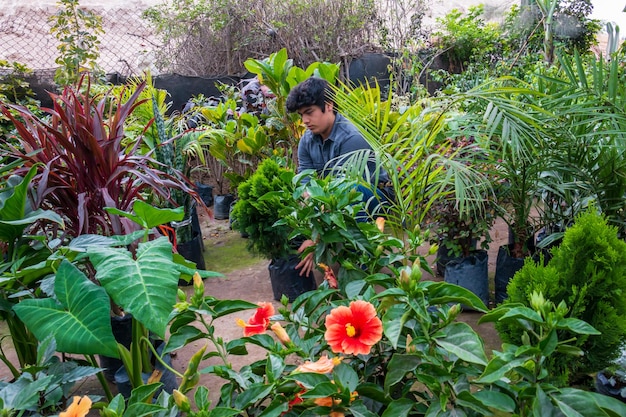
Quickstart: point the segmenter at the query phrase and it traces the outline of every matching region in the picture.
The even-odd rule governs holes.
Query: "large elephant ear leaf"
[[[41,299],[26,299],[17,304],[14,308],[18,316],[34,334],[38,340],[42,340],[51,335],[55,338],[57,345],[57,350],[61,352],[81,354],[100,354],[112,357],[118,357],[117,344],[112,332],[110,318],[110,303],[109,298],[103,288],[90,281],[84,274],[68,261],[63,261],[56,274],[55,283],[55,291],[58,301],[51,298]]]
[[[88,250],[88,255],[96,270],[96,277],[116,304],[120,306],[150,330],[159,336],[164,337],[168,319],[175,303],[180,273],[173,261],[172,246],[166,237],[162,237],[156,240],[140,243],[137,250],[136,259],[126,249],[101,247]]]

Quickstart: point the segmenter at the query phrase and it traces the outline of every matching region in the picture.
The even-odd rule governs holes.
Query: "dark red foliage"
[[[138,139],[129,146],[124,124],[128,117],[142,101],[138,101],[139,95],[146,85],[141,83],[128,101],[122,103],[122,95],[90,95],[90,84],[87,78],[86,86],[66,87],[60,95],[50,93],[54,103],[53,109],[45,108],[41,109],[46,116],[36,116],[24,107],[0,103],[0,111],[14,123],[18,136],[11,138],[1,151],[11,158],[20,159],[25,163],[13,173],[21,175],[34,165],[39,167],[37,176],[32,180],[36,191],[35,206],[53,210],[63,216],[70,236],[91,233],[107,235],[127,233],[135,228],[131,221],[109,214],[104,208],[112,207],[129,212],[135,199],[153,198],[171,201],[170,192],[177,189],[197,197],[189,180],[179,172],[165,167],[156,161],[150,154],[140,151]],[[18,116],[13,116],[9,109],[17,110]]]

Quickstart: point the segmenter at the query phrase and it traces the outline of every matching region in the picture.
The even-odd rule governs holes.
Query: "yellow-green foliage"
[[[584,320],[596,328],[603,335],[578,338],[576,343],[586,354],[578,360],[574,361],[558,354],[548,366],[555,377],[561,377],[563,383],[568,383],[583,375],[603,369],[619,356],[621,347],[626,341],[626,243],[618,237],[616,228],[609,225],[604,217],[596,213],[593,208],[577,217],[574,225],[565,232],[561,245],[553,250],[553,256],[546,266],[527,261],[522,269],[514,277],[507,288],[509,296],[508,302],[516,302],[529,305],[528,298],[533,291],[541,291],[545,296],[556,304],[564,300],[570,309],[568,316]],[[499,325],[503,339],[512,341],[522,336]],[[559,340],[564,340],[572,335],[559,335]]]

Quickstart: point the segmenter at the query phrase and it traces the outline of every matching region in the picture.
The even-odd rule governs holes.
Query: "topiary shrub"
[[[517,272],[507,287],[508,298],[504,303],[520,303],[530,307],[529,298],[533,291],[541,292],[556,305],[563,300],[569,308],[568,317],[584,320],[601,332],[600,336],[581,336],[574,343],[585,355],[574,361],[567,355],[556,353],[547,367],[557,383],[565,385],[576,382],[586,375],[604,369],[620,356],[622,347],[626,341],[626,243],[618,238],[617,228],[608,225],[606,218],[591,209],[577,216],[574,225],[565,232],[561,245],[552,250],[553,258],[545,265],[527,261],[522,269]],[[496,325],[503,341],[515,343],[522,340],[523,333],[502,325]],[[575,336],[571,334],[558,334],[558,340],[565,340]]]
[[[280,219],[279,213],[286,205],[291,205],[293,188],[292,181],[294,174],[292,170],[280,166],[278,162],[273,159],[267,159],[260,163],[256,171],[246,180],[238,186],[238,199],[233,208],[231,215],[233,229],[237,230],[248,235],[248,243],[247,247],[252,253],[261,255],[269,259],[279,259],[295,252],[289,242],[289,235],[293,229],[284,225],[278,226],[274,224]]]

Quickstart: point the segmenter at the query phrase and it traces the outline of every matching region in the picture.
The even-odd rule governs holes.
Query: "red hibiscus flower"
[[[273,304],[268,302],[260,302],[255,314],[249,319],[247,323],[240,319],[237,320],[237,324],[244,328],[244,337],[250,336],[263,333],[266,331],[270,324],[270,317],[274,315],[275,312]]]
[[[338,307],[332,310],[325,320],[326,327],[325,338],[333,352],[337,353],[352,354],[369,354],[371,347],[381,339],[382,335],[382,321],[377,317],[375,307],[369,302],[358,300],[350,303],[349,307],[343,306]]]

